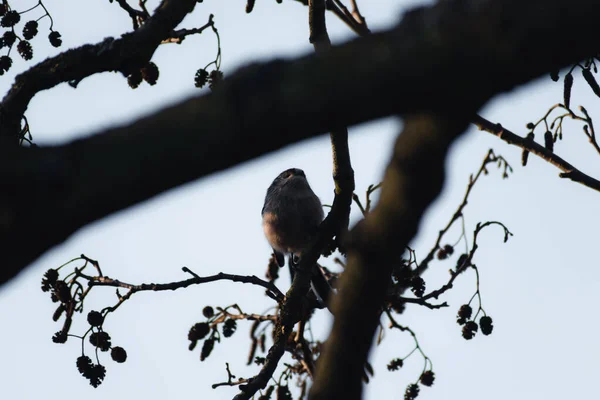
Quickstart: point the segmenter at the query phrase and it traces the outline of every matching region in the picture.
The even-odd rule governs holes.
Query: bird
[[[285,255],[288,255],[288,264],[292,280],[295,273],[295,268],[303,254],[307,250],[318,231],[319,226],[324,218],[323,208],[320,200],[310,187],[304,171],[298,168],[290,168],[280,173],[268,188],[261,214],[263,230],[267,239],[273,250],[278,265],[283,268]],[[311,277],[311,287],[316,296],[319,308],[326,308],[332,289],[320,268],[315,265]]]

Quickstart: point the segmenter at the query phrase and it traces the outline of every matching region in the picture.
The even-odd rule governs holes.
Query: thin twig
[[[170,34],[168,38],[164,39],[161,43],[165,44],[168,43],[172,43],[181,44],[186,37],[192,35],[197,34],[201,34],[205,30],[210,27],[214,27],[214,15],[210,14],[208,22],[204,25],[198,28],[186,29],[173,30]]]
[[[214,389],[221,386],[234,386],[242,384],[247,382],[247,379],[245,379],[241,378],[236,381],[232,380],[236,378],[236,376],[232,374],[230,370],[229,363],[226,363],[226,370],[228,374],[228,378],[227,382],[217,383],[212,385],[213,390]]]
[[[422,349],[418,340],[417,336],[413,330],[409,327],[401,325],[394,319],[390,311],[386,310],[385,312],[388,317],[390,321],[390,327],[398,329],[404,332],[409,332],[413,339],[415,344],[415,348],[406,356],[403,359],[407,358],[415,352],[413,351],[419,351],[424,360],[425,365],[424,366],[423,373],[427,368],[429,363],[429,368],[431,369],[433,368],[433,364],[430,358],[426,355]]]
[[[505,169],[504,174],[506,175],[508,171],[512,171],[512,168],[502,156],[496,156],[491,148],[486,155],[478,171],[475,176],[471,175],[468,183],[466,192],[461,203],[447,224],[439,233],[435,244],[425,258],[424,258],[416,269],[415,274],[420,276],[428,267],[429,262],[433,259],[436,252],[440,247],[441,242],[444,236],[456,221],[462,216],[463,210],[468,203],[468,199],[471,192],[476,183],[482,174],[487,172],[487,165],[491,163],[502,162],[504,163]]]
[[[234,304],[228,307],[227,307],[221,311],[222,315],[211,322],[211,328],[223,322],[228,319],[241,320],[248,320],[261,322],[266,321],[276,321],[277,318],[276,315],[249,314],[243,312],[237,304]],[[228,311],[229,308],[233,308],[239,313],[233,314]]]
[[[116,0],[120,7],[127,12],[132,20],[134,30],[136,30],[140,27],[140,23],[141,23],[151,16],[146,12],[135,9],[128,4],[126,0]]]
[[[450,270],[451,276],[447,283],[438,289],[431,292],[419,298],[424,301],[433,298],[437,299],[442,294],[453,287],[453,283],[456,278],[469,267],[472,267],[472,260],[478,248],[477,239],[480,232],[486,227],[494,225],[498,225],[504,229],[504,241],[506,242],[512,234],[505,225],[497,221],[488,221],[482,224],[478,223],[473,234],[473,245],[467,256],[462,261],[461,265],[458,265],[455,271]]]
[[[187,287],[191,285],[199,284],[223,280],[227,280],[235,282],[248,283],[266,288],[274,297],[278,302],[282,302],[286,296],[272,283],[265,281],[255,276],[246,276],[221,273],[214,275],[203,277],[194,274],[194,277],[186,280],[160,284],[151,283],[131,284],[107,277],[101,276],[97,277],[93,277],[83,274],[79,274],[88,280],[90,286],[109,286],[127,288],[132,292],[128,297],[132,294],[139,291],[157,291],[174,290]],[[185,267],[186,272],[192,272]]]
[[[398,300],[405,303],[412,303],[424,306],[430,309],[439,309],[444,308],[450,306],[445,302],[444,302],[440,304],[432,304],[425,301],[424,299],[420,298],[416,298],[398,297]]]

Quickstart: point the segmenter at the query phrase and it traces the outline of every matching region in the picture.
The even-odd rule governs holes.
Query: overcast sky
[[[276,175],[291,166],[304,169],[315,192],[326,205],[333,199],[330,146],[326,135],[287,148],[174,190],[86,227],[33,263],[24,273],[0,289],[0,312],[2,316],[0,370],[3,399],[69,398],[106,399],[232,398],[238,388],[211,389],[210,384],[226,380],[225,361],[230,362],[233,373],[247,378],[259,371],[256,366],[246,367],[249,323],[240,323],[237,334],[217,346],[208,361],[199,362],[199,350],[188,352],[187,331],[201,316],[204,305],[224,306],[238,302],[246,312],[262,312],[273,305],[260,288],[228,282],[207,284],[173,292],[136,294],[104,323],[114,343],[128,350],[128,362],[116,365],[105,353],[100,360],[107,366],[106,380],[95,390],[74,368],[81,346],[75,339],[58,346],[50,338],[62,326],[51,319],[55,306],[39,288],[43,272],[83,253],[100,261],[105,274],[129,282],[168,282],[188,278],[180,269],[185,265],[202,276],[221,272],[262,275],[271,251],[261,231],[260,213],[266,189]],[[442,195],[429,210],[412,245],[422,259],[462,198],[470,173],[475,173],[488,149],[493,148],[513,165],[514,173],[505,181],[494,167],[475,187],[464,215],[469,233],[479,221],[496,220],[505,223],[515,236],[505,244],[501,230],[492,227],[481,235],[480,247],[474,260],[480,270],[483,305],[494,320],[494,334],[465,341],[455,320],[456,311],[476,290],[472,271],[458,278],[454,289],[442,298],[452,306],[434,311],[413,306],[398,319],[416,332],[423,348],[432,361],[436,379],[434,387],[421,389],[420,399],[536,399],[593,398],[598,360],[596,304],[600,301],[597,261],[598,193],[558,177],[557,169],[532,155],[526,168],[520,166],[521,152],[489,134],[471,128],[453,147],[449,157],[447,181]],[[121,74],[107,73],[85,79],[76,90],[64,84],[35,96],[27,112],[35,143],[59,143],[93,133],[105,127],[126,123],[198,92],[193,85],[194,71],[212,60],[216,51],[214,35],[208,31],[179,45],[162,45],[153,59],[161,70],[158,85],[131,90]],[[184,20],[183,27],[202,26],[213,12],[223,48],[222,67],[226,76],[247,63],[309,53],[307,8],[294,1],[258,1],[252,15],[245,14],[245,2],[206,1]],[[64,50],[131,30],[130,18],[115,4],[108,1],[46,2],[65,43],[59,50],[46,46],[48,19],[40,20],[40,35],[33,41],[35,62]],[[526,122],[539,118],[548,107],[562,100],[562,86],[547,77],[495,98],[480,113],[524,136]],[[350,128],[350,149],[359,193],[380,179],[402,121],[390,118]],[[370,354],[376,376],[366,388],[366,399],[402,398],[406,385],[418,379],[423,360],[415,353],[400,371],[388,372],[384,366],[391,358],[402,357],[414,346],[409,335],[394,331]],[[589,174],[599,177],[598,156],[587,142],[579,124],[568,124],[555,152]],[[362,11],[373,30],[385,29],[398,21],[401,11],[419,2],[362,0]],[[572,104],[584,104],[593,116],[599,102],[577,73]],[[96,288],[86,302],[86,310],[99,309],[115,302],[114,288]],[[453,260],[435,263],[425,277],[429,289],[446,282]],[[327,15],[328,26],[334,45],[353,38],[353,34],[331,14]],[[33,65],[16,59],[10,72],[0,78],[0,91],[5,94],[17,73]],[[320,311],[312,323],[315,334],[326,337],[331,321],[326,311]],[[84,333],[86,315],[77,315],[72,333]],[[20,10],[36,4],[38,0],[12,0],[11,4]],[[286,275],[277,284],[284,291],[290,283]],[[451,231],[448,240],[454,242],[461,232]],[[40,15],[32,13],[21,17],[26,21]],[[177,140],[177,131],[165,133]]]

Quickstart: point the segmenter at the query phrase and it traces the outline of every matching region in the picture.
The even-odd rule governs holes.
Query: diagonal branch
[[[87,224],[183,184],[276,150],[295,142],[346,126],[398,113],[409,113],[421,110],[439,111],[465,107],[465,102],[481,103],[496,94],[598,52],[594,21],[600,17],[600,3],[575,0],[490,1],[479,4],[468,12],[456,11],[457,3],[463,8],[472,3],[450,0],[408,13],[399,26],[389,31],[373,34],[333,48],[325,54],[312,55],[289,61],[276,61],[250,66],[231,75],[211,94],[192,98],[126,126],[113,128],[61,146],[26,149],[0,147],[0,239],[4,252],[0,282],[5,282],[31,261]],[[34,67],[31,78],[23,86],[15,85],[3,102],[3,117],[21,115],[34,92],[44,86],[51,87],[58,78]],[[180,6],[192,0],[165,0],[161,11],[177,9],[181,18],[185,13]],[[132,37],[159,23],[156,19],[118,42],[122,45]],[[77,73],[64,70],[58,65],[59,77],[72,77]],[[160,30],[155,38],[158,42],[172,30]],[[539,18],[543,10],[544,23],[531,24]],[[568,15],[561,11],[566,5],[571,11]],[[506,23],[514,28],[507,33]],[[107,41],[107,51],[114,51]],[[13,111],[6,114],[8,104]]]
[[[351,230],[348,248],[347,265],[340,281],[340,292],[332,301],[335,318],[333,327],[317,365],[316,378],[310,393],[310,399],[360,399],[362,389],[361,376],[380,317],[381,309],[390,280],[392,267],[416,232],[422,215],[441,190],[444,178],[444,166],[446,154],[451,143],[462,133],[468,122],[468,113],[448,115],[420,114],[406,118],[405,127],[395,144],[392,159],[388,165],[383,182],[378,206]]]
[[[346,128],[331,130],[331,139],[333,159],[333,174],[335,185],[335,195],[332,207],[327,217],[320,227],[319,236],[313,244],[307,254],[304,254],[299,268],[300,272],[295,275],[294,280],[281,309],[275,330],[276,334],[274,344],[270,348],[263,367],[257,376],[249,380],[248,384],[240,386],[241,392],[234,398],[239,400],[250,398],[259,390],[264,388],[275,371],[280,360],[283,355],[294,324],[302,318],[302,311],[301,302],[309,287],[311,272],[321,254],[334,237],[338,238],[347,231],[352,195],[354,188],[354,176],[350,161],[348,142],[348,132]],[[309,0],[309,15],[310,41],[314,46],[317,53],[327,52],[331,45],[326,29],[325,20],[325,0]],[[301,337],[300,344],[305,340]]]
[[[507,143],[521,148],[524,150],[536,155],[544,160],[560,169],[563,172],[558,175],[562,178],[567,178],[573,181],[581,184],[596,191],[600,191],[600,181],[582,172],[572,165],[554,153],[548,150],[535,142],[519,136],[498,124],[493,123],[478,115],[472,119],[472,123],[477,126],[480,130],[488,132],[498,137]]]
[[[197,0],[163,0],[153,15],[140,28],[117,39],[109,38],[94,45],[87,45],[69,50],[42,62],[16,77],[14,84],[2,101],[0,111],[0,146],[16,146],[21,119],[34,95],[43,90],[49,89],[63,82],[78,81],[96,73],[112,71],[119,71],[127,75],[135,68],[140,68],[148,62],[159,45],[195,6]]]

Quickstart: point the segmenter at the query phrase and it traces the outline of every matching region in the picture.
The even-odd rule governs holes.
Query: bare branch
[[[325,4],[326,10],[331,11],[335,15],[343,22],[353,31],[360,36],[370,33],[366,27],[366,24],[362,25],[353,18],[352,17],[348,18],[346,14],[339,8],[333,0],[325,0]],[[309,0],[294,0],[307,6],[309,5]]]
[[[364,17],[361,14],[358,7],[357,2],[356,0],[349,0],[351,1],[352,9],[352,15],[354,18],[358,23],[367,27],[366,21]]]
[[[236,376],[232,374],[229,367],[229,363],[226,363],[226,370],[228,374],[228,378],[227,382],[217,383],[218,384],[213,384],[212,387],[214,389],[221,386],[236,386],[247,382],[247,380],[242,378],[238,379],[239,380],[235,381],[232,380],[236,378]]]
[[[441,189],[443,183],[445,156],[450,143],[462,133],[468,121],[465,113],[464,117],[426,114],[407,117],[403,133],[398,136],[394,149],[394,153],[386,171],[378,206],[352,230],[348,246],[347,266],[340,280],[340,292],[332,301],[335,318],[333,327],[318,363],[315,381],[311,390],[311,399],[360,399],[362,390],[361,378],[374,333],[379,323],[381,309],[390,280],[393,262],[399,256],[415,233],[422,214]]]
[[[82,226],[180,185],[278,149],[291,143],[346,126],[396,113],[420,110],[451,110],[467,106],[456,102],[456,93],[461,93],[461,98],[482,102],[493,95],[597,52],[598,46],[593,28],[595,19],[600,13],[600,3],[578,0],[567,3],[572,12],[567,15],[560,11],[566,0],[549,3],[539,0],[528,1],[486,2],[467,12],[456,13],[455,1],[439,2],[429,8],[421,8],[408,14],[396,29],[368,36],[332,49],[326,54],[313,55],[290,61],[277,61],[245,68],[224,81],[210,95],[193,98],[122,128],[111,129],[62,146],[9,151],[0,146],[0,187],[6,195],[0,203],[0,242],[6,250],[0,281],[4,282],[49,248],[61,242]],[[19,117],[36,91],[51,87],[59,81],[80,76],[61,68],[60,58],[49,61],[59,66],[54,74],[45,74],[35,68],[20,76],[32,78],[12,88],[2,106],[2,118],[9,118],[18,125]],[[172,31],[172,26],[163,26],[158,11],[142,28],[117,42],[133,46],[143,31],[158,43]],[[166,0],[161,12],[171,10],[174,15],[160,14],[172,23],[178,16],[182,18],[195,2]],[[99,60],[96,45],[62,54],[65,60],[87,51],[90,60]],[[99,47],[126,58],[127,51],[115,49],[112,38]],[[531,20],[539,18],[540,9],[544,11],[545,24],[531,24]],[[505,22],[516,28],[507,37]],[[101,63],[90,70],[113,68]],[[495,50],[500,46],[506,50],[500,58]],[[521,62],[523,51],[528,54],[528,63]],[[23,243],[27,243],[27,252],[19,251]],[[281,135],[281,126],[286,126],[286,135]],[[437,24],[430,21],[454,21]]]
[[[361,36],[371,33],[367,27],[364,19],[360,14],[356,15],[350,12],[340,0],[333,0],[334,6],[338,8],[342,13],[335,13],[339,17],[343,16],[342,20],[350,26]],[[355,4],[353,4],[355,11],[356,9]]]
[[[118,39],[108,38],[94,45],[87,45],[67,51],[40,63],[16,77],[14,85],[1,102],[0,125],[0,146],[16,146],[19,130],[20,121],[34,95],[43,90],[49,89],[63,82],[78,81],[96,73],[112,71],[120,71],[127,76],[133,68],[141,68],[150,60],[154,52],[163,39],[168,38],[172,31],[195,6],[197,0],[163,0],[152,17],[147,20],[139,29]],[[128,3],[121,1],[122,5]]]
[[[277,318],[275,315],[250,314],[244,313],[241,309],[237,304],[234,304],[228,307],[227,307],[221,311],[221,316],[215,319],[211,323],[211,328],[221,323],[226,321],[227,319],[257,321],[258,322],[270,321],[275,322]],[[237,314],[232,313],[227,310],[230,308],[234,308],[237,312]]]
[[[549,151],[542,146],[532,141],[529,141],[517,135],[499,124],[495,124],[478,115],[476,115],[472,121],[479,129],[493,134],[509,144],[514,145],[534,154],[563,171],[559,176],[562,178],[567,178],[573,181],[581,184],[596,191],[600,191],[600,181],[582,172],[572,165],[554,153]]]
[[[331,131],[331,138],[333,158],[333,174],[335,185],[335,198],[331,209],[326,219],[321,225],[319,235],[307,253],[303,255],[300,267],[300,272],[296,274],[291,288],[281,309],[280,316],[275,329],[276,334],[275,341],[268,354],[264,365],[258,375],[251,379],[248,384],[240,387],[241,391],[234,399],[247,399],[253,396],[259,389],[263,389],[273,374],[284,351],[294,323],[301,320],[302,311],[299,305],[308,288],[311,273],[320,255],[334,237],[338,239],[347,231],[352,195],[354,188],[354,176],[350,161],[348,142],[348,133],[346,128],[337,129]],[[324,0],[309,0],[309,11],[310,40],[313,44],[317,53],[329,51],[331,44],[326,30]],[[311,357],[310,364],[305,357],[305,368],[312,375],[313,366]],[[304,339],[300,338],[301,344]]]
[[[247,384],[240,385],[240,392],[233,398],[237,400],[249,399],[259,390],[265,388],[268,382],[272,377],[279,362],[285,351],[286,346],[292,332],[294,324],[300,320],[304,304],[305,296],[309,287],[312,267],[320,254],[320,246],[326,237],[325,232],[322,228],[318,240],[303,257],[296,273],[291,287],[286,295],[286,300],[282,303],[277,322],[274,330],[275,334],[274,342],[267,354],[264,365],[256,376],[248,380]]]
[[[197,34],[201,34],[205,30],[210,27],[214,27],[214,15],[210,14],[208,22],[204,25],[198,28],[186,29],[175,30],[170,33],[169,37],[163,40],[162,43],[172,43],[181,44],[186,37],[192,35]]]
[[[420,298],[421,300],[425,301],[432,298],[438,299],[439,296],[453,287],[453,282],[460,274],[473,265],[472,260],[478,248],[477,239],[479,234],[485,227],[493,225],[500,225],[504,230],[504,241],[506,242],[512,234],[503,223],[495,221],[489,221],[482,224],[481,223],[477,224],[473,234],[473,245],[467,256],[460,259],[455,271],[450,271],[451,276],[447,283],[438,289],[427,294]]]
[[[352,199],[352,195],[355,187],[354,176],[354,172],[351,165],[350,154],[348,144],[348,131],[346,127],[342,126],[331,129],[330,138],[332,147],[333,169],[333,175],[335,186],[335,196],[331,213],[336,212],[335,219],[339,222],[335,228],[333,234],[336,238],[336,244],[339,249],[343,247],[342,240],[348,229],[350,210]],[[310,41],[313,45],[317,54],[330,52],[331,47],[331,42],[328,35],[325,20],[325,0],[309,0],[309,17]]]
[[[132,7],[128,4],[126,0],[116,0],[116,1],[122,9],[126,11],[132,20],[133,28],[137,30],[142,22],[149,18],[150,16],[146,10],[137,10]]]
[[[123,282],[118,280],[103,276],[93,277],[80,273],[79,275],[88,280],[89,286],[109,286],[125,288],[129,289],[127,297],[134,293],[141,291],[156,291],[175,290],[193,285],[200,284],[222,280],[229,280],[233,282],[247,283],[263,287],[269,291],[277,302],[282,302],[285,296],[273,283],[265,281],[255,276],[245,276],[222,273],[222,272],[215,275],[205,277],[201,277],[196,275],[192,278],[182,281],[160,284],[151,283],[149,284],[144,283],[135,285]]]
[[[504,164],[504,176],[507,177],[507,170],[512,172],[512,168],[502,156],[496,156],[491,148],[486,155],[480,167],[475,176],[471,175],[467,187],[465,194],[461,203],[456,210],[447,224],[439,233],[435,244],[427,255],[419,264],[415,272],[416,275],[422,275],[427,269],[429,264],[433,259],[435,254],[440,248],[441,241],[444,236],[457,220],[462,217],[464,209],[468,203],[469,196],[473,188],[483,173],[487,173],[487,168],[488,164],[500,162]]]
[[[412,303],[424,306],[430,309],[437,309],[444,308],[449,306],[446,302],[439,304],[432,304],[421,298],[412,298],[401,297],[397,298],[402,302],[407,303]]]

